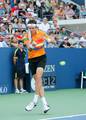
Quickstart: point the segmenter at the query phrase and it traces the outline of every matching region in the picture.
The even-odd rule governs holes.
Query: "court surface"
[[[73,115],[69,116],[57,117],[50,118],[42,119],[40,120],[86,120],[86,114],[80,114],[78,115]]]
[[[86,120],[86,89],[61,89],[63,90],[49,91],[45,92],[45,95],[51,108],[49,112],[46,114],[43,113],[43,109],[40,101],[39,99],[39,104],[32,110],[34,111],[26,112],[25,110],[25,106],[32,100],[34,93],[18,94],[14,94],[0,95],[0,120]]]

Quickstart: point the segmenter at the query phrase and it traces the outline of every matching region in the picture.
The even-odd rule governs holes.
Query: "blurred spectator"
[[[32,2],[31,1],[27,7],[27,11],[32,17],[34,13],[34,6]]]
[[[5,8],[7,13],[10,14],[10,8],[11,10],[10,2],[8,1],[6,2],[5,3]]]
[[[66,36],[65,35],[63,42],[61,43],[59,47],[62,48],[70,48],[71,46],[71,45],[68,40],[70,39]]]
[[[73,19],[75,15],[75,13],[73,9],[72,9],[70,4],[67,4],[65,7],[64,13],[67,20],[68,19]]]
[[[60,28],[60,35],[63,39],[65,36],[68,36],[68,33],[65,27],[64,26]]]
[[[71,3],[70,5],[71,7],[75,13],[76,14],[72,17],[75,19],[79,19],[80,13],[80,12],[79,8],[75,5]]]
[[[0,35],[0,48],[3,47],[9,47],[4,39],[4,37]]]
[[[8,34],[8,30],[6,28],[5,23],[1,23],[0,26],[0,34],[3,35],[7,35]]]
[[[26,29],[26,26],[22,18],[19,18],[18,21],[18,29],[22,30]]]
[[[80,17],[83,18],[85,18],[86,16],[86,9],[84,5],[81,5],[80,13]]]
[[[12,35],[12,33],[13,27],[11,23],[9,24],[8,25],[8,33]]]
[[[59,0],[51,0],[51,4],[53,8],[57,5],[58,1]]]
[[[60,31],[58,22],[57,18],[58,17],[54,15],[53,18],[53,22],[55,29],[56,33],[58,34]]]
[[[4,6],[4,3],[2,2],[0,2],[0,16],[3,16],[5,14],[6,10]]]
[[[18,5],[20,10],[21,9],[23,9],[21,10],[26,9],[26,2],[25,4],[24,0],[20,0]]]
[[[14,17],[13,21],[12,22],[13,31],[11,32],[13,33],[17,30],[15,29],[19,29],[18,22],[18,18]]]
[[[86,32],[83,32],[83,36],[81,37],[79,42],[80,48],[86,48]]]
[[[58,6],[56,6],[54,10],[54,15],[56,15],[58,19],[65,19],[64,8],[64,6],[62,5]]]
[[[78,44],[79,38],[74,35],[76,34],[72,32],[71,34],[70,32],[70,37],[68,41],[69,41],[69,42],[73,47],[78,48]]]
[[[43,30],[44,32],[48,33],[50,29],[50,24],[48,23],[48,19],[46,18],[44,18],[42,23],[38,25],[39,29]]]

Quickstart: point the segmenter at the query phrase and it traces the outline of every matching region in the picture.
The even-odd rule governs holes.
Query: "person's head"
[[[43,23],[46,24],[48,23],[48,19],[47,18],[43,18]]]
[[[17,34],[18,36],[20,32],[19,29],[15,29],[15,37]]]
[[[74,38],[75,34],[74,32],[71,32],[70,35],[71,38]]]
[[[26,34],[26,30],[22,30],[22,34]]]
[[[19,18],[18,21],[20,23],[22,23],[23,22],[21,18]]]
[[[5,26],[3,22],[1,25],[0,23],[0,31],[5,31],[5,29],[6,31]]]
[[[4,41],[3,40],[3,36],[1,34],[0,36],[0,42]]]
[[[61,27],[60,31],[63,32],[67,31],[66,30],[66,28],[65,27]]]
[[[18,42],[18,46],[21,50],[24,46],[23,43],[20,39]]]
[[[0,8],[3,8],[4,6],[3,2],[0,2]]]
[[[67,41],[68,43],[68,39],[69,40],[67,36],[65,36],[64,39],[65,44]]]
[[[28,30],[29,28],[33,35],[34,34],[36,33],[37,25],[37,24],[35,20],[30,20],[28,24]]]
[[[14,18],[13,22],[16,23],[18,23],[18,19],[16,18]]]
[[[64,6],[62,5],[60,5],[59,8],[61,10],[63,10]]]

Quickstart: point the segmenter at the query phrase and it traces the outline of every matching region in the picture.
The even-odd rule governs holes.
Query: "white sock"
[[[34,103],[37,104],[39,96],[40,95],[35,94],[33,100]]]
[[[42,100],[43,105],[47,105],[47,102],[45,97],[43,97],[45,96],[41,97],[41,102]]]

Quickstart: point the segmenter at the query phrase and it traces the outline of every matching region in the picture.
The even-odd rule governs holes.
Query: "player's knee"
[[[35,76],[36,81],[40,81],[42,77],[42,75],[40,74],[36,74],[36,78]]]
[[[36,85],[38,86],[42,86],[42,82],[41,79],[36,79]]]

